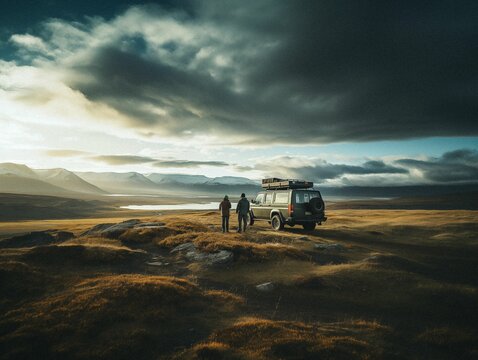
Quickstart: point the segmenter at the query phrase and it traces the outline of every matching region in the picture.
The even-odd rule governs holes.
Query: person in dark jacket
[[[219,208],[220,212],[221,210],[222,220],[222,232],[229,232],[229,221],[231,205],[227,195],[225,195],[223,201],[220,203]]]
[[[241,198],[238,203],[236,208],[236,212],[238,215],[238,228],[237,232],[246,231],[247,223],[247,215],[249,214],[250,208],[250,204],[244,193],[241,193]]]

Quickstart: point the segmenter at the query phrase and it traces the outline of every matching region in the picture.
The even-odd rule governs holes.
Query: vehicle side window
[[[265,204],[271,204],[272,200],[273,193],[266,193],[265,196]]]
[[[302,192],[296,192],[295,197],[295,201],[296,199],[295,203],[297,204],[301,204],[305,202],[304,199],[304,193]]]
[[[256,198],[255,203],[259,205],[263,203],[264,201],[264,194],[260,193],[262,194],[258,194]]]
[[[287,204],[288,202],[289,197],[289,193],[287,192],[278,192],[277,194],[276,192],[274,203],[283,204]]]
[[[320,199],[320,196],[318,192],[311,192],[309,193],[310,199],[311,199],[319,197]]]

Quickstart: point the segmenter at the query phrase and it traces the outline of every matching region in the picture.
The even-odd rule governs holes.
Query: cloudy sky
[[[0,161],[26,164],[35,168],[61,167],[81,171],[126,171],[203,174],[210,176],[233,175],[257,178],[264,176],[286,176],[306,178],[324,185],[377,185],[470,183],[478,180],[478,54],[476,45],[478,6],[477,2],[435,1],[244,1],[164,1],[148,3],[129,1],[18,0],[1,2],[0,22]]]

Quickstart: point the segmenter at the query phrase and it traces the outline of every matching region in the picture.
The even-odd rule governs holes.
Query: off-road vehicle
[[[275,230],[282,230],[286,224],[290,226],[302,225],[305,230],[311,231],[315,229],[316,225],[326,221],[325,210],[325,206],[320,191],[313,189],[313,182],[294,180],[285,180],[276,178],[262,179],[262,187],[264,190],[258,193],[255,199],[252,200],[250,218],[251,223],[257,220],[267,220]]]

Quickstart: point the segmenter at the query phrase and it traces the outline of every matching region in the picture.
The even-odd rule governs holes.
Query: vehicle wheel
[[[310,200],[309,205],[310,209],[313,214],[318,214],[323,211],[324,207],[324,203],[322,199],[320,198],[314,198]]]
[[[305,223],[307,224],[303,224],[303,226],[304,230],[309,231],[313,231],[316,227],[316,223]]]
[[[254,224],[254,218],[252,214],[250,212],[248,215],[247,213],[246,221],[248,226],[250,226]]]
[[[279,215],[278,216],[277,214],[272,217],[271,222],[272,228],[277,231],[280,230],[281,230],[284,228],[284,224],[281,219]]]

